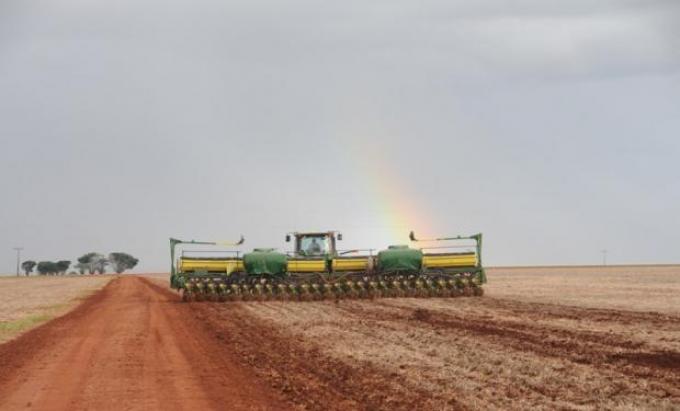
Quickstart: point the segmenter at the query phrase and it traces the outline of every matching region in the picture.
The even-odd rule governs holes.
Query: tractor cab
[[[294,237],[294,256],[303,258],[308,257],[315,258],[326,257],[332,257],[337,255],[336,240],[342,240],[342,234],[332,231],[327,232],[319,232],[291,233],[286,236],[286,241],[290,242],[292,237]]]

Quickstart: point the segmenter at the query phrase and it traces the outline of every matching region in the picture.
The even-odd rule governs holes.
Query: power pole
[[[604,249],[605,250],[601,250],[603,258],[603,266],[607,266],[607,256],[608,250]]]
[[[14,247],[13,249],[17,252],[16,267],[16,275],[19,276],[20,276],[20,266],[21,252],[23,249],[23,247]]]

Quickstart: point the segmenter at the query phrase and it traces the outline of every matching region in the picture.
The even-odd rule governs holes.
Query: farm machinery
[[[263,300],[274,299],[317,300],[329,298],[429,297],[481,296],[486,278],[482,262],[482,234],[430,239],[418,239],[412,231],[409,237],[412,243],[447,243],[443,245],[415,248],[404,245],[391,246],[376,253],[374,249],[356,250],[337,250],[336,243],[342,240],[342,234],[335,231],[321,232],[295,232],[286,235],[286,241],[294,243],[293,251],[285,253],[272,249],[256,248],[250,252],[239,251],[245,239],[230,243],[221,243],[170,239],[171,257],[171,287],[181,292],[184,301],[200,301]],[[196,246],[208,246],[202,250]]]

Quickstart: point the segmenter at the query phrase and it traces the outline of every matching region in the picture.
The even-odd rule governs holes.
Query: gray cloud
[[[489,237],[488,259],[494,264],[596,262],[601,248],[610,248],[613,261],[673,261],[679,231],[672,211],[680,196],[677,181],[679,83],[678,4],[673,1],[555,1],[343,2],[324,4],[313,2],[124,1],[102,4],[70,0],[42,4],[10,0],[0,5],[0,136],[0,187],[7,197],[0,209],[0,254],[6,271],[13,269],[11,245],[20,242],[34,258],[76,257],[80,252],[129,250],[142,258],[141,269],[163,269],[168,235],[220,239],[246,233],[250,244],[282,246],[282,233],[295,229],[331,227],[346,230],[347,246],[383,246],[396,240],[385,233],[417,228],[444,233],[483,230]]]

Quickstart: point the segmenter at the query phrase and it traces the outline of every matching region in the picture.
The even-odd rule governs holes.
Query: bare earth
[[[0,277],[0,343],[9,339],[28,329],[64,313],[95,291],[99,290],[114,277],[110,275],[87,276],[60,276]]]
[[[353,300],[313,302],[180,303],[177,294],[167,290],[167,279],[127,277],[116,279],[69,314],[0,346],[0,409],[17,409],[31,406],[37,409],[281,409],[342,410],[574,409],[680,410],[680,267],[602,267],[592,268],[491,269],[486,295],[482,298]]]
[[[237,409],[272,409],[268,404],[276,404],[276,393],[259,384],[249,371],[232,365],[229,356],[223,357],[216,342],[209,334],[194,329],[190,306],[177,303],[168,291],[139,277],[119,277],[68,314],[0,346],[0,409],[76,410],[218,409],[225,398]]]
[[[487,294],[496,297],[528,301],[597,308],[606,308],[641,311],[653,311],[680,314],[680,265],[669,265],[665,266],[637,266],[573,267],[501,268],[489,270],[490,281],[486,288]]]

